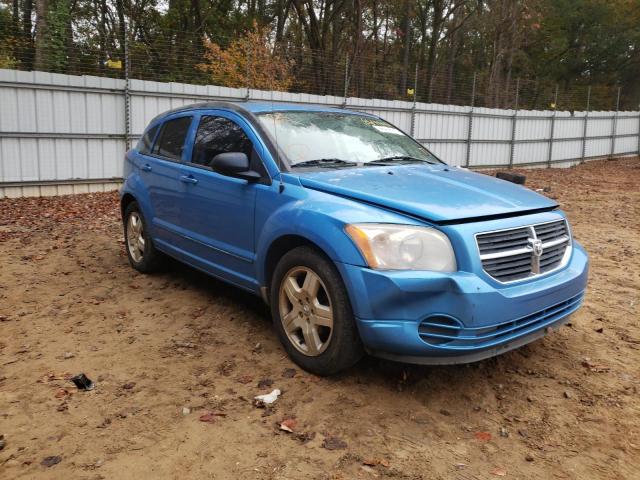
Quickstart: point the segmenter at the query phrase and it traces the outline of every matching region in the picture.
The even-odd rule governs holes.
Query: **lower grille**
[[[570,254],[571,238],[567,223],[564,219],[555,221],[493,232],[477,234],[476,239],[483,268],[487,274],[499,281],[505,283],[524,279],[537,275],[547,273],[561,267]]]
[[[461,324],[447,317],[429,317],[419,325],[418,334],[423,341],[434,347],[453,350],[468,350],[488,348],[509,341],[516,339],[557,322],[578,309],[582,302],[584,294],[583,292],[574,297],[524,317],[494,325],[479,327],[465,327]]]

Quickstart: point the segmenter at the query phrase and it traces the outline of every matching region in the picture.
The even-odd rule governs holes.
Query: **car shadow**
[[[539,355],[545,357],[544,349],[541,340],[501,355],[469,364],[447,365],[418,365],[387,360],[367,355],[353,367],[328,379],[331,382],[377,385],[396,390],[402,391],[422,382],[426,379],[430,381],[434,389],[445,388],[474,387],[467,382],[484,381],[488,378],[500,377],[506,370],[524,368]],[[271,314],[268,306],[256,295],[211,276],[176,260],[169,259],[164,275],[169,279],[182,283],[189,289],[200,292],[212,302],[224,304],[247,310],[254,314],[246,317],[248,322],[261,322],[256,327],[271,328]],[[280,346],[273,331],[274,341]]]
[[[209,275],[195,268],[171,258],[168,258],[163,274],[167,276],[167,280],[180,281],[186,285],[190,289],[198,292],[208,297],[210,301],[215,302],[223,300],[249,310],[258,318],[266,323],[271,323],[271,318],[269,308],[260,298],[252,293]]]

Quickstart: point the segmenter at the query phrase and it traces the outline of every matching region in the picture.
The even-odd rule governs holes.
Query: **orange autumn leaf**
[[[241,88],[246,87],[257,89],[286,91],[293,83],[293,63],[272,50],[268,40],[268,32],[254,23],[253,28],[242,37],[235,40],[226,48],[207,40],[204,42],[206,63],[197,64],[197,68],[209,74],[211,78],[212,83],[229,87]]]
[[[482,441],[487,441],[491,440],[492,436],[490,432],[480,431],[474,433],[475,438]]]

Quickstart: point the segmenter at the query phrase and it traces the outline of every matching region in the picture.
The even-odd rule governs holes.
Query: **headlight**
[[[452,272],[457,270],[455,256],[448,237],[439,231],[432,228],[414,226],[387,224],[349,224],[344,229],[354,242],[371,268],[385,270],[425,270],[445,272]]]

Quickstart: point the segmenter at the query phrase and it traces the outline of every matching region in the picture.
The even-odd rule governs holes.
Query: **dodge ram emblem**
[[[542,241],[539,239],[529,239],[529,241],[531,245],[532,251],[534,256],[539,257],[542,255],[543,251]]]

